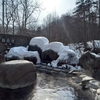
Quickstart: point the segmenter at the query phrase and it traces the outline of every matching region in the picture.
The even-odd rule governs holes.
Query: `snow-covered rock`
[[[41,58],[43,48],[45,48],[43,47],[49,43],[49,40],[45,37],[35,37],[31,39],[28,47],[28,51],[38,51],[40,58]]]
[[[7,54],[5,55],[10,58],[10,57],[15,56],[21,58],[23,58],[27,51],[27,48],[26,48],[22,46],[18,46],[20,47],[15,47],[11,48]]]
[[[43,51],[42,54],[42,62],[45,63],[50,63],[52,61],[57,59],[58,57],[58,53],[54,51],[49,49],[50,50]]]
[[[46,37],[35,37],[31,39],[29,45],[34,46],[36,45],[42,49],[43,49],[44,45],[46,45],[50,42],[49,41]]]
[[[67,47],[65,46],[64,45],[58,53],[59,57],[55,60],[51,62],[51,63],[53,67],[57,67],[58,63],[72,64],[76,64],[74,65],[78,64],[79,60],[78,62],[78,58],[75,52]]]
[[[57,59],[59,55],[59,53],[63,47],[64,46],[63,43],[59,42],[52,42],[44,46],[44,47],[42,51],[42,61],[45,62],[50,63],[52,61]]]
[[[11,48],[7,54],[6,55],[7,58],[18,57],[21,59],[23,59],[25,57],[36,57],[37,61],[37,63],[40,63],[40,58],[38,52],[36,51],[32,52],[34,51],[27,51],[27,48],[26,48],[22,46],[18,46],[20,47],[15,47]]]

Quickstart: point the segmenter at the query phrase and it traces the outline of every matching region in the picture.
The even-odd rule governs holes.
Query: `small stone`
[[[87,76],[83,78],[82,81],[89,81],[93,79],[92,77]]]
[[[98,89],[97,90],[97,94],[100,95],[100,88]]]
[[[86,77],[86,75],[80,75],[80,78],[82,78]]]

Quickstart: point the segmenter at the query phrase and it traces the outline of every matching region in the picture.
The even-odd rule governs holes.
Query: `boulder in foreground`
[[[33,84],[36,82],[36,70],[33,63],[25,60],[13,60],[15,61],[11,61],[5,62],[0,64],[0,86],[3,88],[7,88],[14,89],[21,88],[32,85]]]

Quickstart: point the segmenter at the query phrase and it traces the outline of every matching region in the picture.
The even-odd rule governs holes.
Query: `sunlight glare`
[[[58,5],[60,0],[40,0],[41,3],[42,1],[43,7],[44,9],[48,11],[52,12],[52,10],[56,10],[56,9]]]

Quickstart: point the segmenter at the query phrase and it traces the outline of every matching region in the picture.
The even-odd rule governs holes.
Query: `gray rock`
[[[93,68],[94,66],[95,68],[95,56],[90,53],[92,52],[86,52],[83,54],[82,55],[79,60],[79,63],[84,69],[89,70]]]
[[[91,52],[87,52],[85,53],[80,57],[79,62],[82,67],[86,70],[89,70],[92,75],[95,79],[100,80],[100,56],[95,54]]]
[[[15,61],[11,61],[5,62],[0,64],[0,85],[2,88],[6,88],[15,89],[24,87],[34,84],[36,81],[36,70],[32,62],[31,62],[24,60],[13,60]]]
[[[51,63],[51,61],[55,60],[59,57],[58,56],[57,52],[56,52],[52,50],[45,50],[47,51],[43,51],[42,54],[42,62],[45,63]]]

